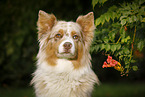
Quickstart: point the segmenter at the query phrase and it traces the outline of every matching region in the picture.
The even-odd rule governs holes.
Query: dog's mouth
[[[64,52],[61,54],[72,54],[70,50],[71,49],[64,49]]]
[[[57,54],[56,54],[58,58],[64,59],[75,60],[77,58],[77,54],[75,52],[74,54],[69,51],[70,50],[64,50],[66,51],[59,53],[58,51]]]

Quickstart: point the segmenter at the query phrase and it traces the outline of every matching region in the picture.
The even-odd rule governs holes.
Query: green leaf
[[[135,63],[137,61],[132,59],[131,62],[131,63]]]
[[[126,35],[124,28],[125,27],[121,27],[120,32],[120,36],[123,38],[125,38],[125,33]]]
[[[126,39],[127,42],[130,38],[131,40],[130,36],[127,36]]]
[[[128,69],[128,68],[131,66],[127,65],[124,67]]]
[[[126,43],[130,38],[131,40],[130,36],[126,36],[128,37],[122,39],[121,41],[122,43]]]
[[[110,12],[110,17],[114,22],[114,19],[118,16],[116,14],[118,13],[113,12],[111,14]]]
[[[97,4],[99,0],[92,0],[92,2],[93,8],[94,8],[96,4]]]
[[[95,48],[95,47],[92,46],[90,49],[90,53],[94,53],[93,52]]]
[[[107,1],[109,0],[102,0],[102,5],[103,4]],[[100,0],[100,1],[101,1],[101,0]]]
[[[98,43],[103,43],[103,41],[98,39],[98,40],[95,41]]]
[[[101,43],[100,48],[102,51],[105,47],[105,45],[103,44],[102,45]]]
[[[124,26],[126,23],[126,19],[122,19],[121,21],[121,25]]]
[[[141,22],[145,22],[145,18],[143,18]]]
[[[108,51],[110,50],[110,44],[106,44],[105,46],[105,50]]]
[[[144,46],[144,41],[140,41],[137,45],[137,49],[140,51],[142,51],[142,50]]]
[[[121,44],[117,44],[116,47],[117,51],[118,50],[121,48]]]
[[[121,43],[124,43],[125,42],[125,38],[124,37],[121,41]]]
[[[120,55],[119,58],[120,59],[122,59],[123,56],[121,56],[123,53],[122,49],[121,51],[119,51],[115,54]]]
[[[116,45],[112,45],[111,47],[111,51],[114,53],[115,50],[116,52]]]
[[[104,37],[103,41],[105,42],[103,43],[108,43],[109,39],[106,37]]]
[[[96,45],[95,47],[95,51],[98,52],[100,47],[100,45]]]
[[[110,16],[111,16],[109,12],[105,14],[105,19],[108,23],[110,20]]]
[[[103,25],[105,22],[105,15],[101,15],[100,20],[101,18],[101,24]]]
[[[96,27],[97,26],[100,25],[101,21],[100,17],[99,19],[98,17],[95,22]]]
[[[113,42],[115,38],[115,32],[111,32],[107,35],[109,35],[109,39]]]
[[[132,69],[135,71],[139,70],[138,69],[138,67],[136,66],[132,66]]]
[[[96,44],[98,45],[91,46],[90,53],[93,53],[94,51],[97,52],[99,51],[100,45]]]
[[[103,4],[107,1],[109,0],[98,0],[100,4]]]
[[[124,48],[123,50],[124,54],[129,54],[130,52],[131,51],[127,48]]]
[[[92,0],[93,9],[97,3],[103,4],[107,1],[109,0]]]

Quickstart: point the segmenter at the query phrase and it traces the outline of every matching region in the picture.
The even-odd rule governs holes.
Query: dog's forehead
[[[54,31],[59,31],[60,29],[64,30],[64,32],[69,34],[73,31],[74,31],[79,34],[81,32],[81,28],[80,25],[74,22],[68,22],[62,21],[58,21],[57,23],[53,28]]]

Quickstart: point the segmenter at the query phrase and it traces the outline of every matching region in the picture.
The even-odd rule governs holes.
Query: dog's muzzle
[[[72,59],[76,58],[77,52],[76,54],[77,51],[74,43],[73,40],[69,39],[71,40],[66,40],[60,43],[60,45],[58,47],[57,57],[67,59]]]

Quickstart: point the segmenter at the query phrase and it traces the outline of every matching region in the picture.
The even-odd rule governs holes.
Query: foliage
[[[145,31],[145,27],[144,29],[145,23],[145,7],[143,3],[145,2],[145,1],[139,0],[140,1],[136,0],[130,3],[124,3],[119,6],[114,5],[109,8],[108,11],[103,14],[95,20],[95,24],[97,28],[95,32],[95,37],[91,50],[91,52],[96,52],[100,51],[105,53],[106,56],[113,56],[114,54],[115,58],[120,62],[118,63],[124,64],[123,67],[123,71],[121,71],[122,76],[123,75],[127,74],[128,76],[129,71],[132,70],[137,71],[138,69],[139,68],[135,65],[132,64],[136,62],[136,61],[134,57],[134,53],[133,52],[137,50],[137,51],[141,52],[143,50],[145,42],[145,38],[144,40],[141,36],[138,36]],[[99,0],[94,0],[92,2],[94,8],[98,1]]]

